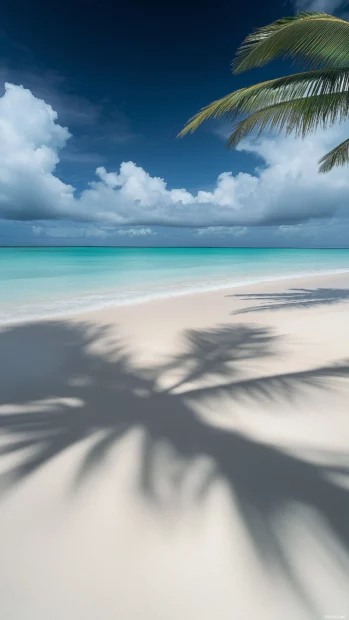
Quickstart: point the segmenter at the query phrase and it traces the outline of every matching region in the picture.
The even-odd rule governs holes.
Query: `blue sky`
[[[0,59],[0,245],[192,245],[337,247],[348,245],[348,222],[349,170],[337,170],[326,176],[317,175],[317,159],[349,132],[347,123],[299,142],[290,137],[271,136],[245,141],[237,151],[227,151],[224,143],[230,127],[222,121],[208,124],[195,134],[179,141],[176,137],[186,120],[204,105],[236,88],[289,71],[290,67],[279,64],[236,77],[231,74],[230,63],[240,42],[253,28],[300,9],[343,12],[346,3],[339,0],[300,0],[296,3],[273,0],[267,3],[220,1],[199,6],[191,1],[170,3],[136,1],[132,3],[64,1],[49,2],[16,0],[1,8]]]

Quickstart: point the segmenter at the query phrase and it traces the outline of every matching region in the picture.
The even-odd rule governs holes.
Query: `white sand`
[[[63,321],[45,321],[1,328],[0,334],[0,620],[267,620],[349,617],[349,305],[349,276],[288,281],[193,295],[116,308]],[[270,298],[259,299],[235,297],[268,293]],[[262,310],[261,303],[274,306]]]

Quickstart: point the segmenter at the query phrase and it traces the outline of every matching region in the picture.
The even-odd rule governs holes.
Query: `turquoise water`
[[[0,248],[0,323],[46,316],[56,316],[121,304],[138,302],[147,299],[182,294],[188,292],[228,287],[268,280],[319,273],[335,273],[349,271],[349,250],[247,249],[181,248]]]

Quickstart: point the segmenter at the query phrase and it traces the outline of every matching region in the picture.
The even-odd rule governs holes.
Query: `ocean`
[[[76,247],[72,248],[0,248],[0,323],[5,323],[45,317],[63,316],[88,310],[129,303],[134,303],[154,298],[175,296],[192,292],[234,287],[246,284],[317,274],[349,272],[349,249],[277,249],[175,248],[129,248]]]

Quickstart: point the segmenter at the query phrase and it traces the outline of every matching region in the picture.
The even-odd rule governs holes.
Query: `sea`
[[[318,274],[332,274],[349,272],[349,249],[290,249],[222,248],[135,248],[91,247],[31,248],[0,248],[0,324],[50,317],[56,317],[125,304],[131,304],[153,299],[182,295],[195,292],[237,287],[243,285]]]

